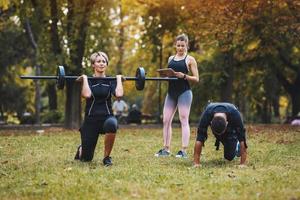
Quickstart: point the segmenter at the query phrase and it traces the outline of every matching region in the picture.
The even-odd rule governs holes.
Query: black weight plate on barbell
[[[65,84],[65,71],[63,66],[58,66],[57,69],[57,77],[56,84],[58,89],[63,89]]]
[[[135,82],[136,89],[139,90],[143,90],[145,85],[145,71],[143,67],[139,67],[138,69],[137,67],[136,74],[136,78],[137,78]]]

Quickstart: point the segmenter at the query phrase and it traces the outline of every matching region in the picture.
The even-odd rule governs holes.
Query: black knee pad
[[[110,118],[106,119],[103,125],[103,129],[105,133],[116,133],[117,131],[118,126],[117,119],[114,117],[108,117]]]
[[[224,155],[224,158],[228,160],[228,161],[232,161],[235,157],[235,154],[228,154]]]

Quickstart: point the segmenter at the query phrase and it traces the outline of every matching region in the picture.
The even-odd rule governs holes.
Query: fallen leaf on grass
[[[234,171],[231,171],[228,175],[228,177],[233,178],[237,177],[236,176],[234,173]]]
[[[5,160],[1,162],[1,164],[5,164],[8,163],[8,160]]]
[[[228,177],[233,178],[237,177],[233,174],[228,174]]]
[[[45,186],[48,185],[47,181],[43,180],[40,184],[41,186]]]
[[[73,169],[70,167],[63,169],[66,171],[71,171]]]

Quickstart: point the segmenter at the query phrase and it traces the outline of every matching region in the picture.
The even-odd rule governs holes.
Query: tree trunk
[[[271,114],[270,105],[268,99],[266,99],[265,101],[264,99],[263,105],[263,109],[261,117],[262,115],[262,123],[270,123],[271,121]]]
[[[300,69],[297,74],[297,76],[291,88],[290,94],[292,101],[292,115],[293,117],[297,116],[300,111]]]
[[[278,70],[276,74],[278,79],[281,83],[284,88],[290,96],[292,101],[292,116],[295,117],[300,111],[300,69],[297,73],[297,76],[294,82],[292,83],[290,83],[284,75],[279,71]]]
[[[279,116],[279,102],[280,88],[279,83],[273,71],[271,70],[266,70],[266,74],[270,74],[264,78],[264,89],[265,93],[266,101],[268,101],[268,105],[270,106],[270,110],[267,116],[269,117],[266,117],[271,119],[266,119],[266,123],[270,121],[271,123],[272,113],[272,109],[271,109],[273,106],[274,116],[274,117],[278,118]],[[271,69],[271,67],[268,67],[268,69]]]
[[[36,90],[35,97],[35,119],[37,124],[40,124],[41,122],[40,118],[41,104],[41,97],[40,86],[40,82],[39,80],[35,80],[35,92]],[[36,65],[35,67],[36,69],[36,76],[40,76],[40,66]]]
[[[58,22],[59,17],[58,16],[57,1],[55,0],[50,0],[50,10],[52,23],[50,25],[50,31],[51,45],[52,43],[51,49],[53,54],[57,61],[58,62],[63,62],[61,58],[62,50],[61,45],[60,47],[60,42],[57,24]],[[51,82],[47,82],[47,92],[48,96],[49,110],[56,110],[57,108],[57,96],[56,92],[57,92],[55,84],[54,84]],[[64,63],[59,63],[62,64]]]
[[[256,123],[262,120],[263,120],[262,114],[263,110],[262,112],[262,108],[261,104],[256,103],[256,112],[255,116],[256,116],[253,120],[254,123]],[[260,119],[260,120],[257,119],[261,118]]]
[[[118,62],[116,66],[116,73],[118,74],[122,74],[123,61],[124,53],[124,43],[125,39],[124,36],[124,32],[123,15],[122,4],[121,0],[119,4],[120,14],[120,29],[118,46],[119,52],[119,58]]]
[[[46,88],[48,96],[49,106],[49,110],[56,110],[57,108],[57,97],[56,88],[56,84],[52,82],[50,84],[50,81],[47,85],[47,88]]]
[[[273,107],[274,115],[276,118],[280,117],[279,106],[280,108],[279,103],[279,96],[274,96],[272,99],[272,103]]]
[[[238,88],[236,92],[235,97],[233,101],[235,105],[236,105],[238,109],[241,113],[243,117],[243,119],[248,119],[247,112],[247,108],[248,100],[246,96],[244,94],[242,90],[243,90],[242,88]]]
[[[292,115],[293,117],[297,116],[300,111],[300,87],[299,88],[297,91],[295,87],[295,91],[290,94],[292,102]]]
[[[33,59],[33,63],[35,64],[35,74],[36,76],[40,76],[41,72],[40,71],[40,66],[36,64],[37,60],[37,52],[38,46],[33,34],[29,20],[28,21],[28,17],[26,20],[26,30],[30,39],[30,41],[35,51],[35,55]],[[40,117],[41,99],[40,85],[40,81],[39,80],[35,80],[35,122],[38,124],[42,123],[41,122]]]
[[[279,49],[279,55],[281,60],[285,65],[287,67],[295,72],[296,76],[296,77],[292,83],[290,80],[290,79],[284,76],[283,71],[278,69],[276,72],[276,76],[279,81],[290,96],[292,100],[292,116],[295,117],[300,111],[300,69],[298,64],[293,64],[290,59],[286,58],[283,50]]]
[[[65,108],[65,127],[71,129],[76,129],[80,127],[81,121],[81,85],[78,83],[74,81],[67,81],[66,84],[66,95],[67,93]]]
[[[80,11],[84,13],[77,15],[74,12],[74,4],[73,0],[68,0],[68,8],[70,11],[67,17],[68,18],[67,29],[68,39],[70,43],[70,53],[71,67],[69,67],[70,75],[80,75],[82,72],[82,60],[85,50],[85,45],[87,33],[89,25],[89,19],[91,11],[94,6],[95,2],[94,0],[90,0],[84,1],[85,5]],[[74,81],[66,81],[66,94],[65,121],[65,128],[71,128],[69,129],[79,128],[82,119],[81,114],[81,85]],[[72,33],[73,30],[76,33]]]
[[[53,52],[55,56],[60,55],[62,52],[62,50],[60,46],[60,42],[59,37],[57,24],[58,22],[58,15],[57,4],[56,0],[50,0],[51,13],[51,17],[52,23],[50,25],[50,34],[52,46],[52,52]]]
[[[225,73],[222,78],[224,80],[222,85],[221,86],[221,101],[224,102],[232,102],[233,86],[234,75],[233,60],[233,56],[231,51],[227,54],[225,55],[224,62]]]

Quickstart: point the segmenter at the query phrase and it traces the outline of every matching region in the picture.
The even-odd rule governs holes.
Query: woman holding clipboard
[[[180,80],[174,81],[169,81],[168,92],[165,99],[163,111],[163,148],[158,151],[155,156],[159,157],[164,156],[171,156],[170,148],[172,133],[172,121],[178,106],[179,117],[181,125],[182,133],[182,147],[175,156],[181,158],[187,158],[187,154],[186,151],[189,143],[190,133],[189,118],[190,110],[192,102],[192,92],[190,88],[190,81],[195,83],[199,82],[199,77],[197,65],[195,58],[187,54],[189,41],[187,35],[182,34],[177,36],[175,42],[176,54],[169,57],[168,62],[168,69],[157,70],[161,76],[176,77]]]

